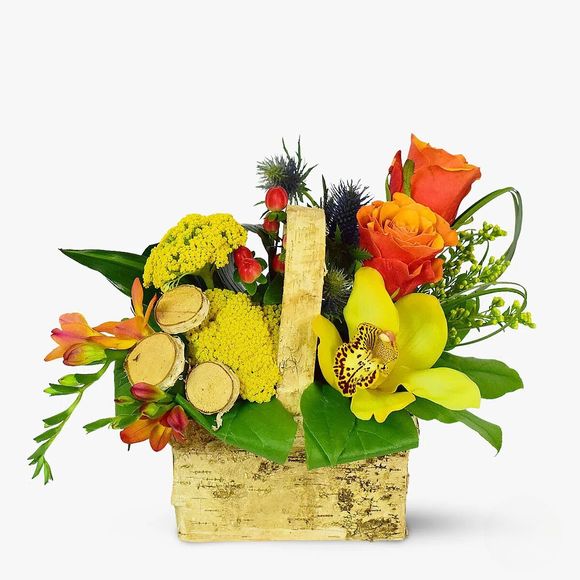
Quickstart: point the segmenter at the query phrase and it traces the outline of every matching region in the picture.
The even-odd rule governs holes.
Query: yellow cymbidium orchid
[[[465,374],[450,368],[431,368],[442,353],[447,340],[447,322],[439,301],[433,296],[417,293],[409,294],[394,304],[385,287],[381,274],[372,268],[362,267],[355,274],[353,289],[344,311],[350,341],[345,343],[334,325],[320,314],[313,322],[314,330],[319,339],[318,358],[323,375],[327,382],[347,397],[352,397],[351,410],[358,419],[367,420],[374,416],[378,422],[383,423],[390,413],[404,408],[415,400],[415,395],[427,399],[453,410],[461,410],[471,407],[480,407],[480,393],[476,384]],[[397,391],[401,385],[406,391]]]

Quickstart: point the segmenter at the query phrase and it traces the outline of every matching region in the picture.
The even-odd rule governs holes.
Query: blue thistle
[[[350,181],[341,181],[336,185],[332,185],[329,191],[325,193],[324,206],[327,228],[327,235],[333,240],[349,246],[357,246],[359,241],[358,226],[356,215],[360,208],[370,202],[371,198],[367,192],[368,188],[359,182]]]

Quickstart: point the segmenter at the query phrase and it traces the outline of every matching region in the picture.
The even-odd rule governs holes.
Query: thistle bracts
[[[280,186],[287,192],[290,204],[304,203],[306,197],[306,204],[313,206],[318,205],[310,194],[310,190],[306,184],[306,180],[310,173],[317,166],[312,166],[308,167],[302,157],[300,139],[299,139],[295,155],[290,155],[283,139],[282,142],[284,155],[267,157],[262,161],[257,164],[257,171],[260,181],[258,187],[265,190]]]

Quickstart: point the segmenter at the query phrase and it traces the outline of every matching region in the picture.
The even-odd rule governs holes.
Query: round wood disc
[[[177,339],[165,333],[156,333],[140,341],[128,355],[125,365],[126,371],[131,384],[143,382],[163,388],[171,386],[168,382],[173,384],[183,369],[184,364],[183,349],[183,343]]]
[[[161,329],[167,332],[175,334],[185,333],[200,325],[206,319],[209,309],[209,302],[202,291],[194,285],[181,285],[163,294],[156,306],[155,311],[155,318]]]
[[[229,410],[239,395],[239,380],[230,368],[220,363],[212,362],[206,362],[198,365],[190,372],[186,384],[186,395],[189,401],[202,413],[211,414]]]

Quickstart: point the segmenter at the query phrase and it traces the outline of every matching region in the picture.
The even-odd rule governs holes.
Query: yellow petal
[[[415,400],[415,396],[408,392],[401,392],[391,393],[385,392],[379,389],[366,389],[364,390],[358,390],[352,398],[351,403],[351,410],[356,417],[362,420],[370,420],[373,414],[377,422],[383,423],[391,412],[397,411],[404,408]]]
[[[339,333],[334,324],[327,319],[323,315],[319,315],[312,321],[312,328],[319,340],[318,351],[318,358],[321,370],[327,383],[337,389],[337,379],[333,371],[334,359],[337,351],[343,342]]]
[[[437,298],[429,295],[414,293],[403,297],[395,304],[399,317],[399,332],[397,336],[397,345],[399,349],[399,355],[398,364],[413,369],[430,369],[442,353],[447,341],[448,329],[446,317]]]
[[[399,327],[399,320],[397,311],[384,285],[383,278],[377,270],[367,267],[362,267],[355,273],[353,288],[351,295],[344,310],[344,315],[349,331],[349,337],[353,338],[360,323],[370,323],[383,330],[387,330],[397,334]]]
[[[462,410],[468,408],[476,408],[480,406],[480,392],[476,384],[467,375],[456,370],[442,367],[423,370],[409,371],[400,376],[400,383],[409,391],[415,395],[432,401],[452,410]]]

